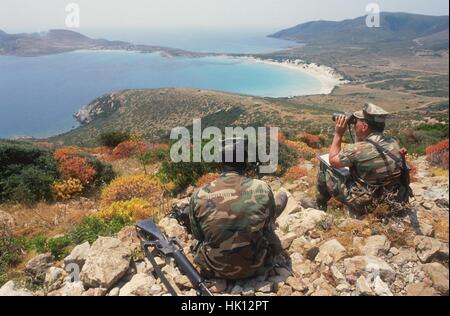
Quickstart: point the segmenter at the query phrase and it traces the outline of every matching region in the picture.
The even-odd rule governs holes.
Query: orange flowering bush
[[[56,149],[53,154],[54,159],[58,161],[59,161],[70,156],[76,155],[80,153],[80,151],[78,148],[72,147],[61,147],[63,148]]]
[[[294,166],[290,168],[289,168],[286,173],[284,178],[285,178],[286,181],[291,181],[291,182],[299,179],[303,177],[308,176],[308,171],[306,168],[299,166]]]
[[[317,149],[321,148],[325,143],[325,139],[323,135],[316,135],[308,133],[304,133],[296,136],[298,139],[308,145],[309,147]]]
[[[312,158],[317,154],[319,153],[319,150],[312,148],[305,143],[300,141],[301,142],[286,140],[285,143],[288,146],[294,149],[303,157],[308,158]]]
[[[83,185],[89,184],[94,178],[96,174],[95,169],[89,163],[86,158],[78,156],[67,156],[59,160],[58,170],[61,175],[63,179],[69,179],[74,178],[80,180]]]
[[[145,175],[135,175],[131,176],[123,176],[116,179],[109,184],[101,193],[101,205],[104,207],[109,205],[114,202],[131,200],[133,198],[141,198],[152,203],[158,203],[163,195],[163,189],[158,182]]]
[[[431,162],[433,164],[445,169],[449,168],[448,162],[449,164],[449,139],[446,139],[434,145],[429,146],[426,148],[426,152],[427,160]]]
[[[196,182],[196,187],[202,187],[207,184],[217,179],[220,175],[217,173],[207,173],[199,178]]]
[[[149,149],[149,147],[144,141],[140,141],[128,140],[121,143],[115,147],[112,153],[113,159],[121,159],[128,158],[135,155],[139,154],[143,154],[145,151]]]

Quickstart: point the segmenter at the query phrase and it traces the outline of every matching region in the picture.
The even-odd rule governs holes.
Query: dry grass
[[[123,159],[111,161],[107,162],[111,164],[114,171],[118,176],[125,176],[141,174],[145,171],[144,170],[142,163],[138,160],[134,158],[126,158],[128,159]],[[146,165],[146,170],[149,175],[156,173],[160,166],[160,162],[155,164]]]
[[[15,230],[15,234],[25,236],[32,236],[42,234],[49,236],[53,236],[69,232],[73,227],[79,223],[96,208],[96,203],[86,199],[80,199],[62,203],[50,204],[42,202],[33,207],[29,207],[18,204],[14,204],[2,205],[1,208],[8,211],[14,218],[17,225]]]

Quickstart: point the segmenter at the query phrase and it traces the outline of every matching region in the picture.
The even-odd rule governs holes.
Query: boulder
[[[50,267],[47,272],[45,276],[44,284],[48,292],[53,291],[54,291],[60,288],[64,285],[64,278],[65,280],[66,273],[62,268],[54,267]]]
[[[76,246],[69,255],[65,258],[64,259],[64,263],[65,267],[69,265],[70,264],[74,264],[78,265],[79,269],[79,271],[81,271],[88,255],[90,249],[90,245],[88,241],[84,243]]]
[[[440,294],[433,288],[434,287],[429,286],[423,282],[419,282],[421,283],[416,283],[408,284],[405,289],[406,291],[406,295],[409,296],[436,296]]]
[[[145,274],[136,274],[130,281],[123,286],[120,290],[119,296],[152,296],[156,295],[161,294],[162,290],[161,286],[156,284],[156,280],[152,276]]]
[[[373,296],[374,294],[369,284],[364,276],[360,276],[356,281],[356,290],[358,295],[363,296]]]
[[[163,232],[164,232],[168,235],[167,236],[176,238],[182,243],[184,243],[187,235],[185,229],[180,225],[179,224],[177,220],[173,218],[165,217],[158,224],[161,228]]]
[[[48,293],[48,296],[82,296],[85,291],[85,289],[82,283],[83,282],[77,281],[79,282],[66,282],[63,287],[57,290]]]
[[[130,249],[122,244],[117,238],[107,237],[99,237],[93,244],[90,249],[84,265],[80,275],[80,278],[84,285],[89,288],[101,288],[110,289],[121,277],[125,275],[129,267],[131,253]]]
[[[397,254],[392,258],[392,262],[400,266],[401,266],[409,262],[416,262],[419,260],[414,250],[413,249],[405,248],[401,248],[395,252],[397,252]]]
[[[375,256],[385,254],[389,251],[390,245],[390,241],[383,235],[376,235],[368,237],[365,241],[365,244],[360,249],[361,252],[366,255]]]
[[[47,271],[52,265],[54,259],[52,255],[49,253],[45,253],[47,254],[42,254],[35,257],[28,261],[26,265],[25,272],[30,275],[34,277],[44,277]]]
[[[178,274],[174,279],[175,284],[182,290],[187,290],[193,288],[193,287],[189,279],[186,275],[182,274]]]
[[[286,284],[288,284],[294,291],[301,292],[305,292],[307,289],[307,287],[300,278],[298,278],[291,276],[286,279]]]
[[[290,286],[286,285],[281,285],[283,286],[280,286],[277,292],[277,295],[280,296],[291,296],[293,292],[292,288]]]
[[[132,251],[134,251],[140,249],[141,245],[140,244],[140,240],[137,233],[136,228],[133,226],[126,226],[117,234],[117,238],[126,246]]]
[[[279,225],[280,227],[284,226],[286,218],[290,215],[299,212],[301,209],[297,201],[295,200],[290,192],[283,188],[279,188],[281,189],[274,195],[281,193],[281,192],[285,192],[288,198],[287,203],[284,209],[278,217],[276,221]]]
[[[447,295],[448,295],[449,291],[449,276],[448,269],[440,263],[435,262],[431,263],[422,265],[422,270],[429,276],[433,283],[433,287],[441,293]]]
[[[370,276],[374,278],[379,275],[382,280],[389,283],[393,282],[395,278],[395,272],[391,266],[381,259],[376,257],[370,256],[357,256],[345,259],[344,261],[345,275],[348,281],[353,285],[361,275],[366,276]]]
[[[381,296],[393,296],[393,294],[390,290],[388,286],[385,282],[383,282],[379,276],[376,276],[376,277],[373,284],[373,289],[376,295]]]
[[[34,294],[30,291],[26,289],[16,287],[16,286],[15,282],[11,280],[4,284],[0,289],[0,297],[3,296],[34,296]]]
[[[432,261],[448,261],[449,257],[449,252],[448,245],[443,243],[436,239],[430,237],[422,236],[417,236],[414,240],[415,247],[417,255],[422,263],[428,263]]]
[[[289,248],[294,240],[299,236],[293,232],[289,232],[281,237],[280,240],[283,250],[284,248],[285,250]]]
[[[326,242],[319,247],[319,251],[316,257],[315,256],[315,261],[319,263],[330,264],[338,261],[344,257],[346,256],[346,249],[335,239],[333,239]]]
[[[103,288],[90,288],[81,295],[84,296],[97,296],[95,297],[101,296],[105,296],[107,292],[107,290]]]

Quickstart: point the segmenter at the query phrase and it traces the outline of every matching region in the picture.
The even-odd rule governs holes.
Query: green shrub
[[[74,244],[80,244],[86,241],[93,242],[100,236],[112,236],[116,234],[124,227],[131,224],[131,222],[128,217],[122,216],[117,216],[117,215],[108,220],[100,219],[96,217],[92,216],[86,217],[81,224],[80,224],[69,234]]]
[[[8,280],[7,274],[9,269],[20,261],[24,247],[24,245],[21,239],[13,236],[9,230],[1,225],[0,230],[0,287]]]
[[[53,196],[51,188],[51,184],[57,179],[57,168],[51,152],[45,149],[39,148],[29,144],[9,141],[0,141],[0,202],[11,201],[23,202],[30,204],[42,200],[52,200]]]
[[[44,253],[48,251],[47,244],[47,237],[40,235],[39,235],[32,238],[27,241],[27,248],[35,250],[38,253]]]
[[[88,163],[96,170],[96,174],[93,180],[86,189],[87,192],[91,192],[95,191],[100,188],[112,181],[116,176],[110,164],[103,163],[96,158],[90,155],[86,156],[87,160],[88,158]]]
[[[167,149],[160,148],[156,148],[151,150],[144,153],[140,158],[145,165],[156,162],[161,162],[169,159],[169,150]]]
[[[72,243],[72,241],[71,236],[66,235],[61,237],[53,238],[48,240],[47,245],[49,251],[55,258],[55,259],[59,260],[65,257],[69,254],[68,248]]]
[[[287,170],[298,163],[298,160],[299,156],[296,150],[280,142],[279,144],[278,159],[278,169],[276,173],[277,176],[281,176],[285,174]]]
[[[174,184],[173,192],[177,193],[188,187],[190,185],[194,185],[199,178],[205,174],[215,172],[219,168],[218,164],[214,163],[192,162],[183,162],[175,163],[171,161],[163,161],[163,162],[156,176],[162,183],[168,183],[170,182]]]
[[[101,133],[98,138],[98,142],[102,145],[110,148],[114,148],[118,145],[124,141],[129,140],[131,136],[128,132],[116,131],[107,131],[102,133]]]

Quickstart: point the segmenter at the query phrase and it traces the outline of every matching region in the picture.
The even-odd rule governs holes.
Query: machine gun
[[[136,226],[137,232],[141,240],[141,246],[146,256],[151,263],[156,273],[166,288],[172,296],[176,296],[177,294],[175,290],[164,275],[158,266],[149,248],[156,249],[159,254],[167,258],[172,258],[176,263],[181,272],[186,275],[199,295],[206,296],[212,296],[206,285],[204,280],[189,261],[184,254],[181,246],[175,238],[169,238],[164,234],[160,230],[152,220],[148,219],[139,222]]]

